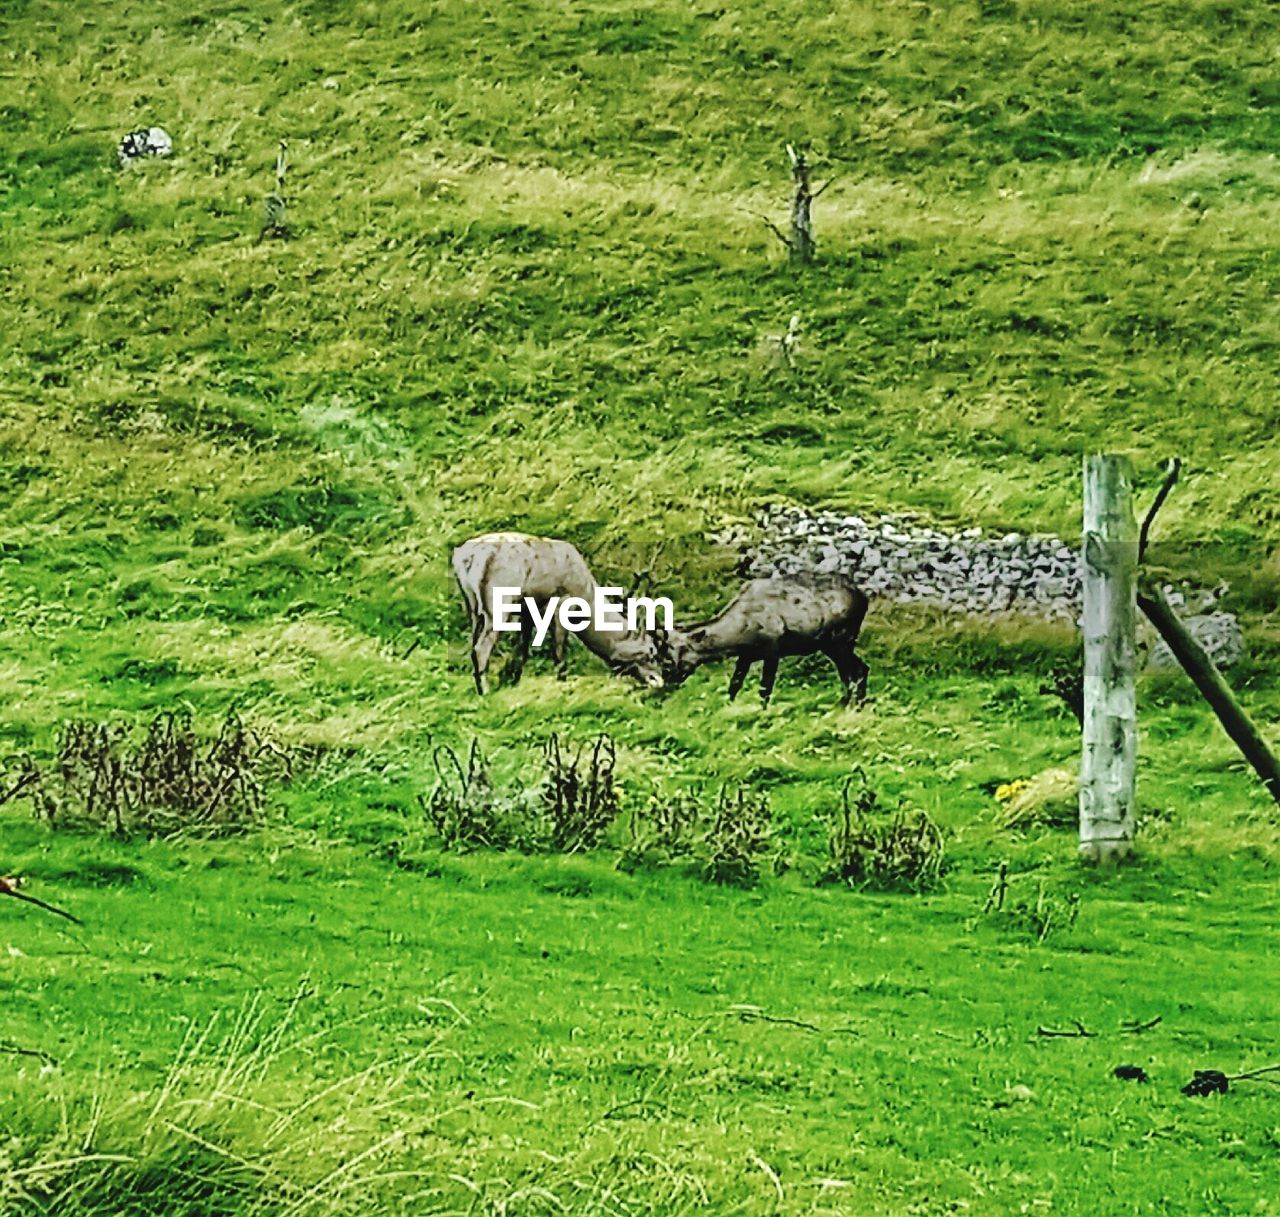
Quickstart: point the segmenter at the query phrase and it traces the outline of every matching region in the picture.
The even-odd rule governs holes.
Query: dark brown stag
[[[860,705],[865,699],[869,668],[854,650],[868,606],[867,596],[846,578],[836,575],[800,575],[752,580],[746,583],[726,608],[713,619],[683,628],[678,626],[659,639],[666,683],[679,684],[702,664],[731,655],[737,659],[729,687],[729,700],[737,696],[753,663],[762,662],[761,701],[768,705],[781,657],[822,653],[832,660],[844,687],[844,705],[854,698]]]

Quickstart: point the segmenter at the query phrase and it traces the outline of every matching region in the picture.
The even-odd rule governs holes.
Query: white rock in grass
[[[170,157],[173,152],[172,138],[162,127],[141,128],[127,134],[121,139],[117,150],[119,162],[123,166],[137,159],[150,156],[159,157]]]

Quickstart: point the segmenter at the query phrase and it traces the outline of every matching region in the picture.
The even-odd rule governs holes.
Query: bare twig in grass
[[[983,914],[1003,910],[1008,888],[1008,861],[1001,861],[996,879],[982,909]]]
[[[1162,1022],[1162,1016],[1158,1015],[1144,1022],[1133,1020],[1127,1020],[1121,1024],[1120,1031],[1127,1034],[1138,1034],[1154,1028]]]
[[[632,1110],[647,1112],[652,1109],[669,1116],[674,1112],[670,1105],[664,1102],[646,1097],[642,1097],[626,1101],[610,1108],[599,1117],[597,1121],[601,1121],[619,1118],[623,1113]]]
[[[1044,1037],[1075,1038],[1094,1038],[1099,1035],[1116,1034],[1138,1034],[1152,1029],[1161,1024],[1162,1016],[1158,1015],[1145,1021],[1131,1020],[1124,1020],[1114,1032],[1090,1032],[1079,1019],[1071,1019],[1074,1029],[1057,1028],[1038,1026],[1035,1034]]]
[[[264,222],[258,237],[259,242],[269,238],[287,238],[292,234],[287,221],[287,206],[285,196],[285,178],[287,170],[287,141],[279,140],[276,164],[276,189],[264,199]]]
[[[701,1017],[701,1025],[708,1029],[717,1019],[731,1017],[743,1022],[760,1022],[777,1025],[794,1027],[812,1033],[826,1035],[859,1035],[858,1031],[851,1027],[825,1028],[809,1022],[785,1016],[771,1015],[758,1006],[747,1003],[735,1003],[724,1010]],[[700,1018],[677,1010],[677,1016],[688,1018]]]
[[[1274,1064],[1247,1071],[1234,1075],[1228,1075],[1228,1081],[1234,1081],[1261,1078],[1267,1074],[1280,1072],[1280,1063]]]
[[[812,219],[812,204],[832,183],[832,178],[814,191],[811,181],[811,167],[804,153],[788,143],[786,150],[791,167],[795,188],[790,217],[790,233],[785,233],[767,217],[759,216],[786,248],[791,261],[806,264],[814,260],[816,249]]]
[[[17,877],[0,877],[0,895],[7,895],[33,905],[81,926],[83,922],[72,914],[60,908],[21,891],[22,880]]]
[[[734,1004],[726,1013],[735,1015],[745,1022],[757,1021],[781,1025],[791,1026],[811,1032],[821,1034],[823,1030],[814,1024],[791,1018],[769,1015],[757,1006],[744,1004]]]
[[[1054,932],[1074,926],[1080,911],[1080,893],[1057,894],[1040,877],[1034,897],[1024,896],[1013,898],[1010,893],[1024,890],[1021,886],[1015,887],[1014,881],[1034,876],[1008,874],[1007,864],[1002,865],[978,917],[986,917],[997,923],[1029,935],[1039,944],[1043,944]],[[970,925],[979,924],[977,917]]]
[[[811,1033],[826,1034],[858,1034],[851,1028],[843,1028],[827,1031],[813,1024],[789,1018],[769,1015],[755,1005],[737,1004],[726,1009],[702,1015],[691,1014],[677,1010],[671,1012],[678,1017],[692,1020],[694,1024],[689,1034],[680,1045],[681,1050],[701,1037],[719,1020],[729,1017],[735,1017],[743,1021],[755,1021],[792,1026]],[[673,1050],[667,1054],[656,1075],[636,1097],[610,1107],[604,1113],[591,1119],[584,1125],[583,1132],[604,1120],[614,1118],[632,1108],[659,1107],[672,1115],[672,1109],[664,1101],[654,1098],[654,1094],[662,1084],[678,1058],[678,1054]]]
[[[1036,1031],[1037,1035],[1044,1037],[1075,1038],[1092,1038],[1095,1034],[1087,1030],[1084,1024],[1079,1020],[1072,1020],[1074,1029],[1049,1028],[1042,1025],[1037,1027]]]
[[[774,233],[785,247],[790,248],[790,242],[785,233],[781,230],[777,224],[767,217],[757,213],[753,213]]]
[[[6,1042],[0,1042],[0,1053],[22,1056],[40,1060],[45,1064],[56,1067],[59,1063],[55,1058],[42,1050],[29,1048]]]

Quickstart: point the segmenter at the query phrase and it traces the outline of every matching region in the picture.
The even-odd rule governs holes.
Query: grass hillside
[[[768,711],[748,692],[729,707],[718,668],[658,697],[625,685],[576,647],[565,681],[536,655],[520,685],[474,696],[448,551],[469,534],[508,527],[572,539],[611,580],[648,568],[683,616],[710,611],[735,587],[732,558],[707,538],[772,503],[912,515],[935,525],[1079,535],[1081,455],[1107,449],[1134,456],[1144,503],[1167,455],[1183,457],[1185,476],[1160,517],[1161,562],[1210,584],[1226,575],[1251,648],[1230,679],[1273,742],[1280,713],[1280,490],[1276,382],[1280,321],[1280,79],[1270,3],[674,3],[75,3],[6,0],[0,26],[0,753],[47,757],[70,718],[137,724],[183,706],[210,724],[232,707],[311,759],[242,839],[162,841],[47,829],[14,800],[0,811],[0,866],[83,918],[83,932],[4,900],[2,1211],[26,1214],[611,1213],[1267,1212],[1277,1144],[1274,1092],[1260,1081],[1199,1102],[1176,1093],[1195,1068],[1247,1069],[1280,1060],[1274,1000],[1276,810],[1183,680],[1143,679],[1140,860],[1123,875],[1079,872],[1070,829],[1001,829],[995,787],[1076,762],[1077,725],[1039,686],[1075,643],[1065,632],[872,609],[864,636],[873,703],[845,711],[823,663],[785,663]],[[418,799],[437,780],[431,750],[481,739],[503,781],[527,780],[550,733],[578,741],[610,733],[626,808],[738,783],[772,801],[781,864],[750,892],[704,884],[676,866],[623,874],[610,847],[572,857],[443,853],[428,840]],[[944,886],[924,896],[814,887],[829,819],[856,764],[883,798],[929,813],[948,839]],[[786,222],[789,143],[806,148],[827,188],[815,205],[818,261],[796,268],[761,218]],[[981,911],[1001,860],[1026,906],[1079,907],[1074,922],[1041,936],[1033,910],[1001,920]],[[116,166],[119,137],[155,123],[173,134],[174,157]],[[287,238],[259,238],[279,141],[287,141]],[[802,344],[788,367],[771,344],[795,315]],[[1146,1088],[1110,1076],[1126,1060],[1150,1070]],[[1095,1036],[1039,1036],[1079,1018]]]

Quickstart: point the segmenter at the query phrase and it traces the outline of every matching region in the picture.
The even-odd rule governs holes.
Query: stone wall
[[[784,576],[803,572],[844,573],[854,577],[869,596],[905,604],[921,604],[968,615],[1025,616],[1066,623],[1077,623],[1081,612],[1080,548],[1052,535],[1011,533],[994,537],[975,527],[953,532],[922,526],[901,515],[872,518],[777,505],[760,513],[756,537],[737,540],[742,554],[741,571],[746,577]],[[1214,610],[1221,588],[1210,591],[1182,587],[1169,589],[1170,600],[1220,667],[1238,661],[1244,650],[1239,620],[1232,614]],[[1148,635],[1141,640],[1153,666],[1172,666],[1172,657],[1158,640]]]

